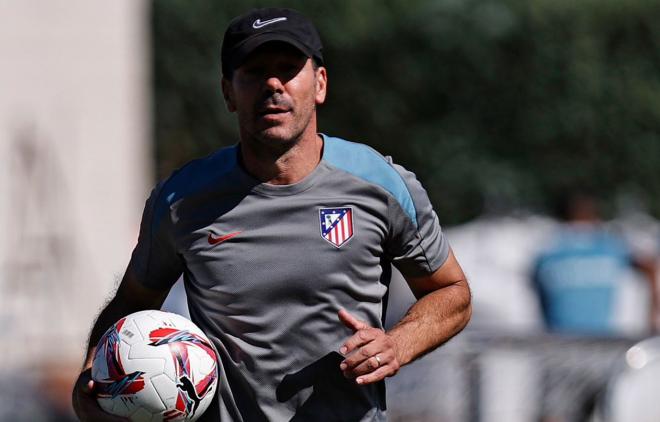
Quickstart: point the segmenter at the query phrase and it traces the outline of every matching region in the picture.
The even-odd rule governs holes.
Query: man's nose
[[[274,75],[268,75],[270,76],[266,76],[264,84],[265,91],[266,90],[270,92],[282,92],[283,90],[283,84],[280,78]]]

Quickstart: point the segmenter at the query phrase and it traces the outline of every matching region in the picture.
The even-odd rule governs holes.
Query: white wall
[[[3,352],[3,369],[21,367],[35,361],[47,365],[49,360],[81,362],[84,342],[93,318],[125,268],[136,239],[142,207],[150,184],[150,143],[148,17],[148,2],[132,0],[22,0],[0,2],[0,327],[0,342]]]

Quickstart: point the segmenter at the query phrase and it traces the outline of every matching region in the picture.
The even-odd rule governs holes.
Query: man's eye
[[[245,74],[252,75],[252,76],[262,74],[264,70],[262,67],[254,66],[249,66],[244,69]]]
[[[289,63],[281,66],[280,69],[281,72],[289,75],[297,73],[300,67],[297,63]]]

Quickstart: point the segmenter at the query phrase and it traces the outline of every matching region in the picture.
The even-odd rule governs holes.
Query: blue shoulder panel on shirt
[[[237,162],[237,146],[231,146],[219,150],[212,154],[204,158],[194,160],[177,170],[165,181],[159,196],[156,200],[152,224],[157,224],[164,215],[169,211],[169,207],[177,201],[193,192],[199,191],[211,183],[217,183],[217,178],[222,175],[233,169]]]
[[[416,211],[412,197],[401,175],[387,162],[385,158],[367,145],[351,142],[338,138],[324,135],[325,142],[324,146],[323,159],[333,166],[349,173],[366,181],[380,186],[392,195],[417,227]]]

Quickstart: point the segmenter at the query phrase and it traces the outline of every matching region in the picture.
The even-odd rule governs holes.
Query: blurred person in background
[[[103,413],[95,401],[90,371],[96,344],[104,331],[122,316],[144,309],[159,308],[173,283],[184,273],[191,319],[203,329],[216,346],[220,360],[220,389],[216,399],[200,421],[324,420],[386,420],[384,380],[403,366],[448,341],[466,325],[470,315],[470,294],[465,277],[450,248],[424,189],[414,175],[368,147],[317,133],[316,108],[325,101],[327,82],[319,35],[311,22],[294,10],[273,8],[254,10],[233,20],[225,34],[222,50],[223,92],[229,111],[237,113],[240,143],[188,164],[155,188],[145,208],[139,240],[123,279],[115,295],[101,313],[90,335],[87,357],[73,393],[74,408],[82,420],[119,420]],[[383,302],[387,295],[392,263],[401,271],[418,299],[403,318],[388,331],[383,331]]]
[[[640,287],[635,282],[636,273],[640,274],[648,283],[648,288],[638,297],[646,297],[650,305],[645,307],[650,310],[641,325],[655,329],[653,322],[658,303],[655,292],[656,268],[654,259],[636,256],[621,237],[609,229],[603,221],[597,197],[584,190],[572,190],[560,196],[556,204],[556,213],[561,222],[557,232],[548,241],[536,261],[533,280],[540,301],[547,330],[554,335],[564,336],[553,339],[543,357],[544,386],[542,420],[549,422],[582,422],[591,417],[598,401],[602,398],[605,387],[630,338],[640,335],[639,331],[630,331],[620,323],[622,309],[619,305],[625,288]]]
[[[621,237],[609,230],[603,223],[597,197],[585,191],[573,191],[559,197],[556,212],[562,223],[557,232],[537,258],[533,278],[539,297],[547,329],[559,333],[602,335],[626,335],[625,330],[617,324],[617,301],[624,284],[630,281],[634,270],[638,271],[648,283],[650,310],[647,321],[651,330],[657,330],[653,321],[658,309],[656,282],[656,267],[654,258],[636,256]]]

